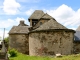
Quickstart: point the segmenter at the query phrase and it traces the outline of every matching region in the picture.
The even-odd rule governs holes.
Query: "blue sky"
[[[18,25],[20,20],[24,20],[26,24],[30,25],[29,24],[28,19],[31,14],[36,10],[42,10],[46,13],[47,13],[53,17],[60,23],[67,27],[68,28],[72,29],[76,29],[80,24],[80,0],[0,0],[0,35],[2,38],[3,34],[3,28],[6,28],[5,35],[5,37],[9,35],[7,34],[12,27],[12,26],[16,25],[16,26]]]

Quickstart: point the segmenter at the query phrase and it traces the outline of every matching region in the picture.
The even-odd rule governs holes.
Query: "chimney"
[[[24,22],[24,20],[21,20],[19,25],[17,26],[27,26]]]
[[[22,20],[21,19],[20,24],[24,24],[24,20]]]

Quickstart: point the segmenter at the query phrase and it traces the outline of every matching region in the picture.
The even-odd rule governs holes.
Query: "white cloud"
[[[9,20],[0,20],[0,38],[1,36],[3,40],[4,27],[5,29],[5,37],[9,36],[8,35],[9,30],[8,32],[9,29],[7,29],[13,26],[14,23],[15,25],[15,21],[11,19],[7,19]]]
[[[20,20],[24,20],[24,21],[28,26],[29,24],[28,20],[25,20],[27,19],[17,17],[15,20],[17,23],[18,25],[20,21]]]
[[[0,37],[1,37],[0,39],[3,39],[3,34],[4,34],[4,39],[5,37],[8,37],[8,31],[6,29],[5,32],[4,32],[4,29],[0,29]],[[5,34],[4,33],[5,33]]]
[[[33,9],[29,9],[31,10],[28,10],[25,12],[27,16],[30,16],[34,10]]]
[[[16,1],[23,2],[32,3],[36,3],[40,1],[41,0],[18,0]]]
[[[75,11],[70,7],[64,4],[55,9],[51,10],[45,10],[48,14],[52,16],[59,22],[65,26],[69,28],[72,28],[76,29],[80,24],[80,9],[79,9],[76,11]]]
[[[6,14],[10,15],[14,15],[18,13],[19,12],[18,8],[20,8],[20,4],[17,2],[15,1],[17,0],[4,0],[3,5],[3,9]]]
[[[0,28],[9,28],[13,26],[14,25],[18,25],[20,21],[20,20],[24,20],[26,24],[27,23],[29,26],[28,20],[27,20],[23,18],[18,17],[15,19],[10,19],[4,20],[0,20]]]
[[[9,30],[14,26],[18,26],[18,25],[20,21],[20,20],[24,20],[27,25],[29,25],[28,19],[27,21],[26,19],[17,17],[16,19],[10,19],[4,20],[0,20],[0,37],[3,37],[3,30],[5,27],[5,37],[9,36],[8,35]]]
[[[2,6],[0,6],[0,9],[4,7]]]

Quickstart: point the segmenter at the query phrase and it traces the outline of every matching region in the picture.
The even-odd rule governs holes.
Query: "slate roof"
[[[76,42],[80,42],[80,25],[76,30],[75,37],[74,41]]]
[[[80,31],[76,31],[75,36],[74,42],[75,41],[80,41]]]
[[[32,14],[28,19],[28,20],[33,19],[39,19],[37,20],[42,19],[48,20],[47,19],[49,20],[50,19],[55,19],[53,17],[46,13],[45,13],[41,10],[35,10]]]
[[[43,19],[55,19],[53,17],[46,13],[47,14],[45,14],[40,18]]]
[[[23,23],[25,22],[21,21],[19,22],[21,23],[17,26],[13,26],[9,32],[9,34],[28,34],[29,30],[30,27],[27,25]]]
[[[80,31],[80,25],[76,30],[76,31]]]
[[[35,29],[35,31],[38,30],[42,30],[55,29],[67,29],[67,28],[56,21],[57,20],[52,19],[50,20],[47,22],[46,22],[39,27],[40,28]]]
[[[9,33],[10,34],[28,34],[29,30],[29,27],[27,26],[13,26]]]
[[[44,14],[45,13],[41,10],[35,10],[32,14],[28,19],[40,19]]]

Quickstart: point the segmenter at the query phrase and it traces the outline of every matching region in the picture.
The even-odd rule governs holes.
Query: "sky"
[[[57,21],[63,25],[70,29],[72,29],[76,30],[80,24],[80,0],[0,0],[0,37],[3,37],[4,29],[5,27],[5,37],[9,36],[8,35],[8,33],[13,26],[17,26],[18,25],[20,20],[24,20],[27,25],[29,25],[29,23],[28,19],[31,14],[36,10],[42,10],[46,13],[47,13],[52,16],[52,17],[56,19],[56,21]]]

